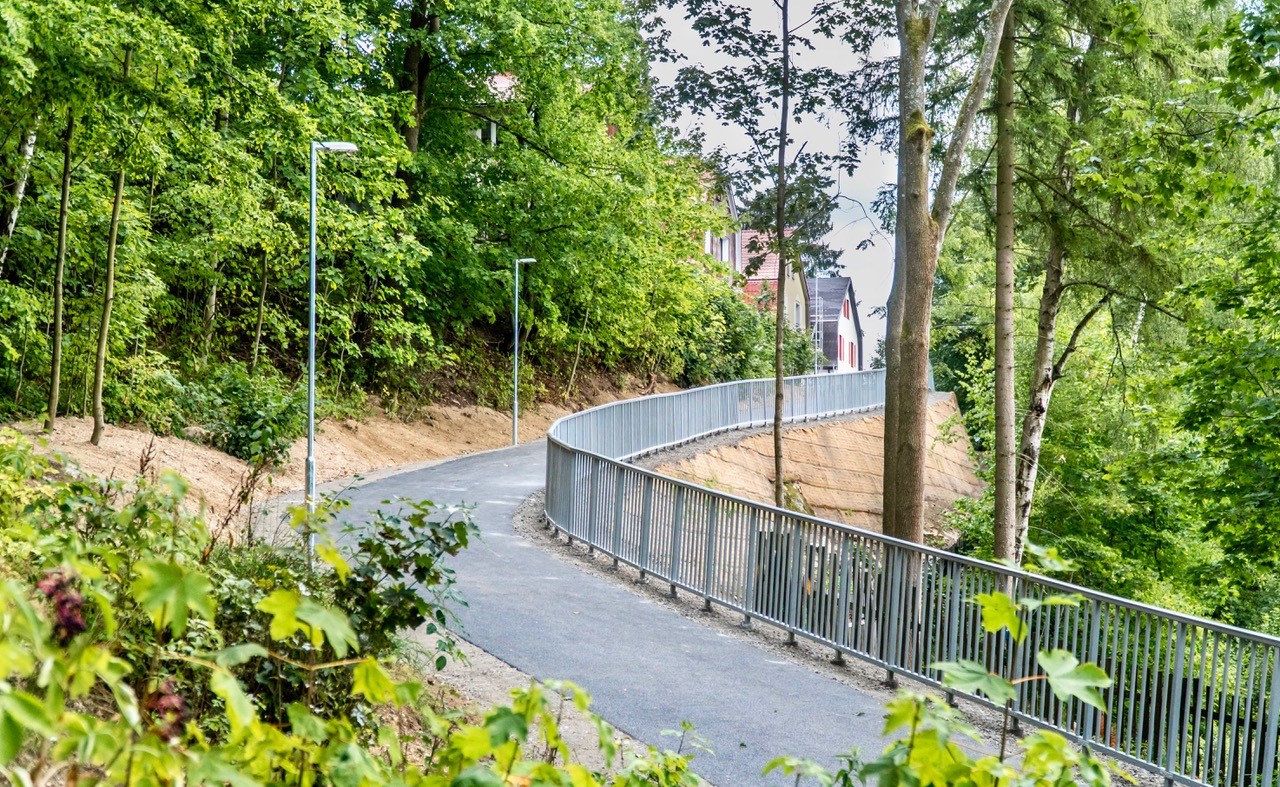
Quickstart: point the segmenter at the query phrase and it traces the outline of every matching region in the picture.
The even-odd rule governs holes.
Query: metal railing
[[[902,675],[939,687],[942,675],[930,666],[938,661],[975,660],[1012,679],[1037,673],[1035,653],[1059,647],[1102,667],[1115,681],[1104,693],[1106,712],[1075,700],[1057,701],[1043,681],[1021,682],[1012,712],[1016,718],[1059,731],[1078,743],[1164,776],[1166,782],[1196,785],[1275,785],[1280,689],[1280,639],[1149,606],[1084,588],[735,497],[633,466],[627,459],[719,432],[771,423],[773,412],[773,380],[737,382],[613,403],[562,418],[549,429],[546,514],[554,527],[655,579],[720,605]],[[790,423],[865,409],[883,404],[884,371],[788,378],[784,385],[784,416]],[[973,596],[998,590],[1033,599],[1064,593],[1080,594],[1080,606],[1046,606],[1033,618],[1024,644],[1012,647],[1007,636],[985,635]]]

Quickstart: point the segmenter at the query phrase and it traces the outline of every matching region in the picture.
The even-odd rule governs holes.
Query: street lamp
[[[318,155],[320,151],[354,153],[359,149],[354,143],[340,141],[311,141],[310,146],[310,255],[309,278],[309,308],[307,386],[307,454],[305,467],[306,483],[305,499],[308,517],[307,530],[307,560],[309,569],[314,549],[314,534],[311,521],[315,511],[315,461],[314,448],[315,426],[315,359],[316,337],[316,240],[317,198],[316,178]]]
[[[512,446],[518,445],[518,411],[519,405],[518,386],[519,364],[519,273],[520,265],[537,262],[535,258],[520,258],[515,260],[513,267],[514,272],[513,293],[513,311],[514,315],[513,330],[513,409]]]

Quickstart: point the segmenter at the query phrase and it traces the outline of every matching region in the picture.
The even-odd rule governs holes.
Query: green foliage
[[[330,547],[317,552],[328,568],[310,574],[296,552],[259,546],[236,551],[211,544],[201,521],[184,513],[185,483],[171,475],[154,487],[137,478],[126,486],[81,479],[74,467],[57,467],[11,432],[0,438],[0,730],[0,776],[13,783],[27,783],[45,773],[79,773],[113,783],[412,785],[543,783],[622,787],[699,785],[685,754],[651,749],[643,756],[620,756],[612,728],[588,710],[589,697],[571,684],[531,684],[475,724],[431,707],[420,683],[394,678],[386,662],[395,627],[442,619],[434,604],[449,599],[452,575],[439,561],[465,547],[474,530],[464,512],[411,503],[406,515],[375,520],[374,533],[408,530],[385,547],[372,535],[345,555]],[[596,726],[610,777],[575,764],[559,730],[565,702],[574,704]],[[421,731],[398,730],[378,708],[416,717]],[[425,584],[426,601],[398,609],[410,582]],[[350,620],[336,601],[365,593]],[[409,744],[433,752],[429,758],[407,759]]]
[[[424,635],[437,637],[437,668],[443,668],[446,655],[456,652],[455,642],[447,627],[449,606],[463,602],[452,593],[454,574],[444,559],[457,554],[467,546],[474,533],[467,508],[453,507],[437,508],[429,503],[398,499],[394,513],[377,512],[371,526],[348,528],[347,537],[355,543],[355,557],[338,603],[354,626],[363,651],[384,652],[391,648],[395,632],[422,628]]]
[[[789,173],[786,188],[786,206],[785,223],[789,230],[789,249],[806,277],[839,275],[842,270],[839,261],[842,251],[832,248],[824,239],[832,230],[832,215],[838,206],[838,199],[830,194],[835,182],[821,167],[826,161],[801,158]],[[745,225],[767,236],[776,231],[777,194],[775,186],[766,184],[742,205],[743,221]],[[758,269],[757,255],[752,255],[747,248],[747,271]]]
[[[652,95],[638,16],[621,0],[442,5],[427,19],[408,5],[387,0],[306,0],[289,7],[238,1],[218,6],[175,0],[128,5],[64,0],[6,0],[0,20],[0,86],[14,131],[0,140],[0,170],[6,173],[4,214],[18,216],[0,278],[0,417],[37,414],[48,392],[50,310],[66,113],[74,113],[61,411],[85,412],[84,381],[91,378],[114,175],[124,167],[125,181],[105,392],[107,417],[167,431],[190,423],[207,427],[237,455],[269,464],[278,461],[280,444],[296,434],[296,383],[303,371],[307,308],[308,140],[343,138],[360,146],[357,156],[322,155],[318,176],[318,369],[326,399],[375,394],[393,402],[425,398],[447,389],[497,404],[511,380],[495,357],[509,357],[514,257],[533,257],[520,292],[529,392],[561,388],[580,352],[583,368],[616,368],[645,375],[681,376],[725,290],[705,268],[698,238],[727,229],[731,219],[707,198],[707,167],[662,128]],[[8,179],[24,165],[20,143],[35,132],[27,196],[15,205]],[[770,343],[731,327],[730,343],[756,341],[747,354],[766,352]],[[466,391],[474,367],[491,373]],[[483,365],[459,356],[480,346]],[[127,50],[134,59],[128,78],[119,67]],[[221,423],[207,425],[202,403],[210,406]],[[702,368],[691,377],[726,373]],[[245,396],[242,412],[227,402]]]
[[[736,292],[718,282],[714,286],[719,290],[701,319],[687,319],[681,332],[680,371],[675,379],[680,385],[693,386],[742,379],[757,379],[769,376],[773,372],[774,322],[772,316],[746,304]],[[784,375],[811,373],[813,364],[813,348],[809,337],[788,327],[784,334]]]
[[[214,445],[230,454],[258,464],[274,466],[284,462],[294,441],[306,432],[306,388],[289,386],[280,378],[269,375],[250,375],[241,365],[231,364],[223,367],[205,383],[187,386],[182,404],[187,418],[209,430]]]

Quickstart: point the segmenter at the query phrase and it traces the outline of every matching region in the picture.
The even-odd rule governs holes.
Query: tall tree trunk
[[[257,309],[257,316],[254,339],[252,358],[249,372],[251,376],[255,374],[258,363],[265,312],[265,305],[267,288],[268,262],[267,252],[263,249],[260,288]]]
[[[60,397],[60,387],[63,335],[63,287],[67,242],[72,162],[72,141],[74,133],[74,109],[68,106],[66,126],[62,136],[64,158],[62,171],[59,216],[54,275],[51,362],[48,408],[44,427],[47,432],[52,432],[55,427]]]
[[[909,325],[911,318],[907,313],[907,292],[914,280],[925,274],[921,270],[936,266],[936,256],[931,266],[926,258],[932,256],[936,230],[929,211],[929,154],[934,132],[925,121],[925,64],[932,32],[932,20],[915,15],[899,15],[900,58],[899,65],[899,152],[894,274],[888,305],[888,322],[885,347],[886,373],[883,532],[891,536],[916,541],[923,540],[922,518],[917,532],[910,512],[902,510],[903,484],[911,480],[900,475],[904,453],[912,453],[912,449],[904,444],[904,413],[909,419],[922,409],[907,402],[915,393],[904,396],[901,384],[913,377],[902,365],[911,353],[904,353],[904,345],[908,340],[919,341],[918,325]]]
[[[34,155],[38,126],[40,119],[38,116],[25,136],[19,151],[20,161],[12,192],[12,202],[5,224],[4,240],[0,250],[0,276],[3,275],[13,236],[15,232],[20,209],[28,183],[31,163]]]
[[[105,425],[102,395],[108,346],[110,320],[114,299],[114,283],[119,224],[126,176],[125,149],[121,154],[122,158],[116,180],[112,212],[109,229],[106,269],[104,274],[103,297],[94,370],[92,397],[93,429],[90,442],[95,446],[99,444]],[[126,48],[123,69],[123,79],[128,80],[133,50]]]
[[[775,404],[773,424],[774,468],[774,487],[775,505],[782,508],[785,498],[785,484],[783,472],[783,439],[782,430],[784,399],[784,346],[786,318],[785,294],[787,273],[790,264],[787,252],[785,205],[786,193],[786,159],[790,93],[789,31],[789,0],[781,0],[781,92],[778,149],[775,228],[778,259],[775,334]]]
[[[416,0],[411,8],[408,32],[410,40],[406,48],[400,79],[399,88],[402,92],[409,93],[414,99],[412,118],[401,127],[401,133],[410,152],[417,153],[420,142],[420,125],[425,114],[426,96],[426,86],[431,68],[430,57],[424,53],[422,38],[423,34],[436,34],[440,27],[440,16],[429,12],[426,0]]]
[[[1055,362],[1056,326],[1065,289],[1064,280],[1065,252],[1061,238],[1053,231],[1047,256],[1044,282],[1039,309],[1036,351],[1027,409],[1024,414],[1016,468],[1015,489],[1017,533],[1016,556],[1020,558],[1026,542],[1034,494],[1038,476],[1038,464],[1049,406],[1056,382],[1063,376],[1066,362],[1075,350],[1080,336],[1091,321],[1111,299],[1111,292],[1106,293],[1077,321],[1067,345]]]
[[[1020,557],[1017,534],[1015,495],[1016,458],[1015,422],[1014,285],[1014,245],[1015,241],[1013,107],[1015,53],[1013,36],[1014,16],[1011,10],[1006,19],[1000,50],[997,88],[996,261],[994,361],[995,454],[994,503],[994,556],[998,559],[1017,561]]]
[[[923,541],[926,441],[931,306],[937,262],[954,201],[955,188],[965,161],[965,149],[980,105],[985,101],[1011,0],[992,0],[981,52],[977,58],[970,86],[957,114],[930,206],[930,152],[933,133],[926,120],[925,77],[929,50],[942,0],[898,0],[896,9],[900,47],[899,70],[899,110],[900,130],[894,282],[889,301],[890,312],[886,348],[886,420],[884,490],[884,533],[915,542]]]

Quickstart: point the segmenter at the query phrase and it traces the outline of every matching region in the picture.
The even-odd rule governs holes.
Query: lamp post
[[[513,267],[514,272],[513,291],[513,408],[512,446],[518,445],[519,379],[519,273],[520,265],[537,262],[535,258],[520,258],[515,260]]]
[[[305,468],[306,482],[305,499],[308,518],[306,537],[307,563],[310,570],[314,543],[314,534],[311,521],[315,510],[315,461],[314,448],[315,426],[315,359],[316,337],[316,253],[317,191],[316,184],[318,155],[320,151],[354,153],[359,149],[354,143],[339,141],[311,141],[310,146],[310,243],[309,288],[308,354],[307,375],[307,454]]]

